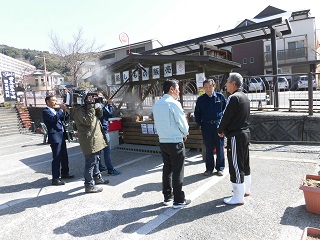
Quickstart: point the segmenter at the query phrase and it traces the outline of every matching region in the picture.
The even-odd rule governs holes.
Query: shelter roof
[[[143,52],[142,54],[151,54],[166,55],[181,54],[192,51],[199,50],[200,48],[199,44],[203,43],[217,47],[218,49],[230,46],[247,42],[254,41],[262,39],[271,39],[271,27],[283,35],[291,34],[291,28],[288,19],[284,17],[276,18],[246,26],[240,27],[225,31],[201,37],[173,44]]]

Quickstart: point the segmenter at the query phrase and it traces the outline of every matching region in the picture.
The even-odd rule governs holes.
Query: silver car
[[[308,76],[306,75],[302,75],[304,76],[300,76],[298,81],[297,82],[297,89],[308,89]],[[316,81],[313,77],[312,82],[313,82],[313,86],[312,86],[315,91],[316,89]]]
[[[286,77],[278,77],[278,90],[288,90],[289,88],[289,83]]]

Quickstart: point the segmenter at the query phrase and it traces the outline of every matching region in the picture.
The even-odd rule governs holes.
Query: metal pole
[[[274,27],[270,27],[271,33],[271,41],[272,59],[272,66],[274,78],[273,76],[274,95],[274,110],[277,111],[279,110],[279,106],[278,91],[277,77],[278,75],[278,61],[277,54],[276,37],[276,33],[275,29],[272,28]]]
[[[309,111],[309,116],[312,116],[313,114],[313,83],[312,76],[313,76],[311,72],[309,72],[308,75],[308,96],[309,102],[308,100],[309,109],[308,107]]]
[[[45,82],[46,86],[45,84],[46,88],[46,94],[48,90],[48,88],[47,76],[46,71],[46,64],[45,55],[43,55],[44,67],[44,72]]]

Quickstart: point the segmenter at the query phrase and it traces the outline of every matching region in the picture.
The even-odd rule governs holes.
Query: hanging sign
[[[115,73],[115,84],[121,84],[121,77],[120,73]]]
[[[196,75],[196,83],[199,95],[200,95],[204,94],[204,90],[203,83],[206,78],[205,77],[205,73],[199,73],[197,74]]]
[[[124,71],[123,74],[123,80],[124,82],[128,80],[129,78],[129,71]]]
[[[152,78],[155,79],[159,79],[160,77],[160,66],[153,66],[152,69]]]
[[[176,64],[176,74],[179,75],[184,75],[185,73],[185,62],[184,60],[182,61],[177,61]]]
[[[142,79],[143,81],[148,80],[149,80],[149,68],[145,68],[146,71],[142,71]]]
[[[166,64],[164,64],[164,77],[171,77],[172,75],[172,64],[170,63]]]
[[[132,70],[133,74],[132,77],[132,81],[139,81],[139,71]]]

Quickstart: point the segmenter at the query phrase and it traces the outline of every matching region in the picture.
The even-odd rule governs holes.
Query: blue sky
[[[153,39],[157,39],[164,45],[170,44],[227,30],[234,28],[239,22],[247,18],[252,18],[269,5],[288,11],[311,9],[311,16],[316,17],[316,27],[320,30],[320,0],[291,1],[285,0],[268,0],[268,4],[260,0],[230,0],[226,1],[200,0],[192,2],[184,0],[74,0],[31,0],[27,1],[15,0],[1,2],[0,30],[0,43],[13,47],[52,52],[49,34],[51,30],[65,42],[71,41],[73,35],[82,27],[84,38],[91,42],[95,39],[96,43],[103,46],[103,50],[121,46],[119,35],[122,31],[128,34],[130,43]]]

